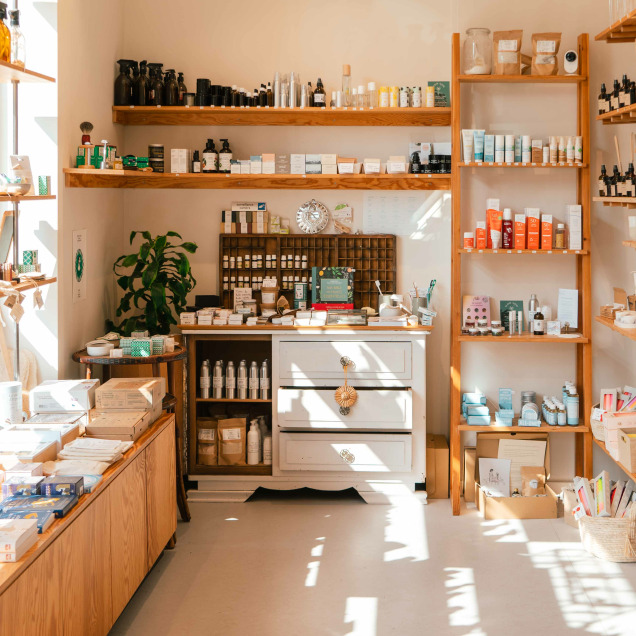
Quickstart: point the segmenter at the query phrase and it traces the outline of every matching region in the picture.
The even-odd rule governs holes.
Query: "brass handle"
[[[343,459],[343,460],[349,464],[352,464],[355,460],[355,456],[350,450],[346,449],[342,449],[339,454]]]

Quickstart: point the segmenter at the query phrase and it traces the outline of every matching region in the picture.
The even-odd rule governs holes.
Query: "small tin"
[[[491,331],[493,336],[497,336],[498,337],[503,336],[505,329],[504,331],[503,327],[493,327]]]
[[[164,160],[162,159],[151,159],[153,158],[149,159],[149,166],[152,168],[153,172],[162,173],[164,173]]]
[[[164,144],[148,144],[148,159],[159,159],[164,160]]]
[[[194,106],[195,104],[195,93],[185,93],[184,96],[184,105],[187,106]]]
[[[470,327],[469,330],[469,335],[474,336],[475,336],[479,335],[479,331],[477,327]]]

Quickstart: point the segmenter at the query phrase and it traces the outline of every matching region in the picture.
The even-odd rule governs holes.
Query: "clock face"
[[[297,212],[296,220],[300,230],[305,233],[311,234],[320,232],[326,228],[329,220],[329,213],[326,207],[314,199],[301,205]]]

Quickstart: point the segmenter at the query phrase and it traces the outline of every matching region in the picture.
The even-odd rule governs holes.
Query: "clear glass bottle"
[[[487,75],[492,73],[492,42],[490,36],[490,30],[486,28],[470,28],[466,30],[466,38],[463,45],[463,66],[465,74]]]
[[[362,109],[366,108],[367,104],[367,101],[364,86],[359,84],[357,94],[358,109]]]
[[[371,108],[378,108],[378,93],[375,82],[369,82],[367,87],[368,107]]]
[[[555,248],[560,249],[565,249],[565,227],[563,223],[557,224],[557,229],[555,235]]]
[[[351,69],[349,64],[345,64],[343,67],[342,85],[343,101],[343,106],[349,107],[352,105],[351,100]]]
[[[5,24],[7,4],[0,2],[0,61],[10,62],[11,54],[11,37],[9,28]]]
[[[22,68],[25,68],[25,39],[19,24],[19,10],[9,11],[11,20],[10,22],[11,52],[11,63]]]

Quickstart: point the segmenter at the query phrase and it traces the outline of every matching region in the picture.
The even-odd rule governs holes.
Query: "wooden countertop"
[[[72,521],[86,509],[92,502],[98,498],[109,484],[174,420],[174,414],[164,414],[144,433],[124,455],[123,459],[110,466],[103,475],[102,479],[92,493],[83,495],[76,506],[63,518],[55,520],[48,530],[38,536],[38,540],[24,556],[17,563],[0,563],[0,594],[4,593],[7,588],[65,531],[70,527]]]
[[[274,332],[278,331],[297,332],[361,331],[368,332],[384,332],[389,331],[401,333],[428,333],[433,330],[433,326],[423,326],[405,327],[380,325],[376,326],[369,325],[365,326],[347,325],[311,326],[261,325],[252,326],[230,325],[186,325],[180,324],[176,326],[182,331],[185,332],[217,331],[222,332],[227,331],[248,332]]]

